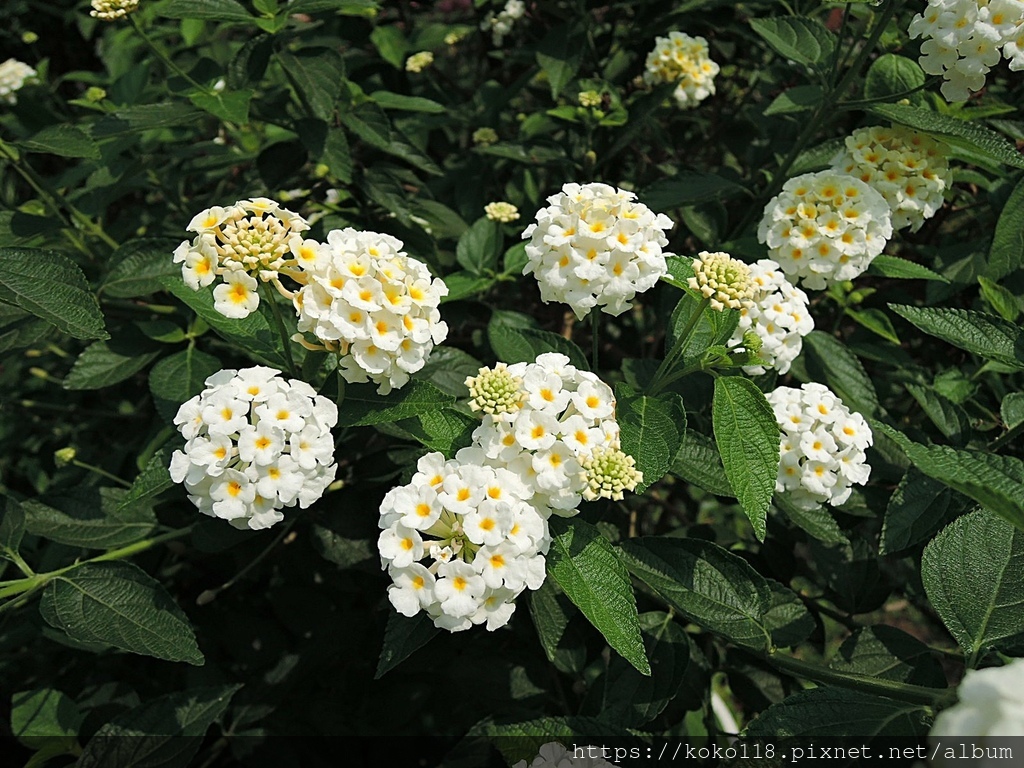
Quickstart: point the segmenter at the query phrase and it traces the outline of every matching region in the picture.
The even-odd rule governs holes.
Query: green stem
[[[931,707],[935,707],[950,697],[952,690],[926,687],[864,675],[836,671],[816,664],[776,653],[762,655],[763,659],[776,668],[792,675],[826,685],[835,685],[871,694]]]
[[[74,458],[70,463],[74,466],[92,472],[115,482],[127,488],[131,488],[131,483],[99,467],[82,462]]]
[[[221,593],[229,589],[260,563],[283,541],[290,532],[297,519],[293,518],[268,545],[233,577],[215,589],[203,591],[197,599],[197,605],[205,605],[214,600]]]
[[[691,334],[702,314],[710,304],[710,298],[704,297],[693,312],[671,348],[662,361],[647,389],[650,394],[655,394],[662,389],[665,382],[663,381],[678,357],[684,352]]]
[[[590,320],[592,340],[591,349],[591,369],[596,373],[599,369],[599,340],[600,308],[596,306],[590,310]]]
[[[264,301],[269,304],[275,323],[283,345],[283,352],[290,375],[294,377],[297,375],[294,361],[291,349],[291,339],[285,326],[284,321],[273,290],[269,283],[261,282],[260,289],[263,294]]]
[[[129,20],[135,30],[146,44],[168,68],[195,88],[207,95],[213,95],[212,90],[200,84],[196,81],[176,64],[146,33],[138,22],[134,15],[130,15]]]

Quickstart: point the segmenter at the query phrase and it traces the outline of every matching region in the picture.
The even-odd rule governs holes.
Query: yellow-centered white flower
[[[26,64],[13,58],[9,58],[0,65],[0,102],[12,105],[17,104],[17,92],[28,82],[36,77],[37,73],[33,68]]]
[[[648,84],[677,83],[673,95],[679,108],[691,108],[715,92],[714,78],[720,70],[719,65],[710,59],[707,40],[699,36],[693,37],[680,31],[671,31],[668,37],[656,37],[655,48],[648,54],[645,64],[644,81]]]
[[[787,280],[776,262],[765,259],[750,265],[751,280],[754,286],[751,305],[741,308],[739,321],[731,342],[742,342],[745,333],[755,333],[762,343],[757,352],[758,362],[743,367],[746,374],[757,375],[765,373],[767,368],[773,368],[781,374],[788,372],[794,359],[800,354],[802,347],[802,338],[813,330],[814,324],[808,305],[808,298],[805,293]]]

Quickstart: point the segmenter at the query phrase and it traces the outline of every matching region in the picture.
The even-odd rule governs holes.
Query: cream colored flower
[[[124,17],[133,12],[138,8],[139,0],[91,0],[92,9],[89,14],[95,18],[105,21],[115,21]]]
[[[702,37],[693,37],[678,31],[672,31],[667,38],[657,36],[654,50],[649,53],[645,63],[646,70],[643,76],[644,82],[650,85],[665,83],[676,83],[677,87],[673,95],[679,107],[689,108],[715,93],[714,78],[719,71],[719,65],[709,58],[707,40]]]
[[[502,223],[510,223],[520,218],[519,212],[517,207],[507,202],[492,202],[485,206],[484,210],[488,219]]]
[[[406,61],[405,68],[407,72],[418,73],[431,65],[434,60],[434,56],[432,52],[427,51],[423,51],[411,55]]]

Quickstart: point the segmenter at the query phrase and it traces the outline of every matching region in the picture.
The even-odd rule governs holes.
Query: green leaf
[[[574,366],[588,371],[589,366],[583,353],[574,343],[555,333],[539,329],[513,327],[503,322],[500,315],[493,315],[488,325],[488,339],[491,347],[498,359],[509,364],[520,362],[533,363],[540,354],[554,352],[566,355]]]
[[[25,514],[21,505],[13,498],[4,496],[4,514],[0,521],[0,558],[4,552],[17,552],[25,531]]]
[[[312,116],[328,121],[332,119],[336,104],[342,87],[345,70],[344,62],[340,54],[335,50],[326,48],[306,48],[295,54],[284,52],[278,53],[278,59],[293,86],[298,93],[304,105]]]
[[[423,611],[410,618],[391,610],[389,614],[383,643],[374,679],[379,679],[436,636],[440,631]]]
[[[959,518],[941,531],[925,549],[922,559],[922,578],[929,600],[966,655],[970,667],[982,650],[990,646],[1012,655],[1024,653],[1024,626],[1021,622],[1021,607],[1024,603],[1024,533],[983,509]]]
[[[31,533],[64,544],[92,549],[113,549],[142,539],[153,530],[157,522],[152,509],[145,505],[124,503],[128,493],[125,489],[107,487],[102,489],[84,488],[78,489],[72,494],[47,496],[23,502],[26,530]]]
[[[892,626],[879,625],[858,629],[844,641],[828,666],[834,671],[929,687],[946,688],[946,681],[942,667],[934,657],[929,647],[914,637]]]
[[[644,189],[640,196],[646,205],[657,211],[667,211],[683,206],[727,197],[746,192],[745,187],[714,174],[682,170],[673,176],[659,180]]]
[[[51,154],[63,157],[74,158],[86,158],[97,159],[99,155],[99,148],[93,139],[83,131],[70,124],[59,124],[48,126],[31,137],[18,143],[18,147],[27,152],[35,152]]]
[[[205,380],[224,367],[218,359],[191,346],[186,349],[161,360],[154,366],[149,375],[149,388],[154,400],[154,405],[165,421],[172,422],[181,404],[203,391]]]
[[[670,317],[667,347],[671,349],[674,345],[676,340],[690,322],[693,312],[702,311],[682,348],[680,354],[683,364],[689,364],[703,356],[712,346],[726,344],[730,339],[739,321],[739,311],[731,309],[716,311],[703,307],[700,300],[687,289],[677,304]]]
[[[686,424],[685,410],[678,394],[671,392],[664,392],[654,396],[640,394],[627,383],[622,382],[615,386],[616,416],[620,427],[621,449],[636,460],[636,466],[643,474],[643,479],[634,492],[639,494],[661,479],[668,472],[679,449]]]
[[[448,289],[448,294],[440,300],[442,304],[467,298],[482,293],[490,288],[495,282],[494,277],[475,275],[465,270],[461,270],[445,276],[444,281]]]
[[[947,308],[917,307],[889,304],[890,308],[924,332],[977,355],[1020,369],[1024,369],[1024,330],[998,317],[971,310]]]
[[[201,19],[219,21],[242,21],[251,23],[255,21],[254,17],[245,10],[243,6],[234,0],[168,0],[164,3],[157,6],[157,13],[165,18],[184,19]]]
[[[434,348],[417,377],[430,382],[447,394],[460,398],[467,397],[468,391],[465,382],[467,377],[476,376],[482,366],[482,362],[458,348],[441,345]]]
[[[170,276],[159,279],[164,289],[180,300],[200,317],[219,335],[258,362],[283,370],[288,367],[280,348],[280,338],[276,331],[272,330],[269,322],[261,311],[253,312],[245,318],[237,319],[227,318],[214,308],[213,292],[208,288],[193,291],[179,277]],[[261,310],[264,302],[261,296]]]
[[[1017,458],[984,452],[933,445],[927,446],[914,442],[889,426],[872,421],[872,429],[882,431],[898,443],[912,463],[923,473],[972,498],[1013,525],[1024,530],[1024,462]]]
[[[549,521],[552,539],[547,561],[548,574],[616,651],[643,675],[651,675],[651,668],[644,651],[635,599],[628,575],[616,551],[596,527],[576,517],[571,522],[553,516]]]
[[[764,115],[768,116],[784,114],[792,114],[811,110],[817,107],[823,101],[824,93],[821,87],[814,85],[800,85],[788,89],[775,98],[764,111]]]
[[[94,125],[92,132],[94,138],[98,139],[123,137],[138,132],[194,123],[203,116],[202,111],[174,102],[140,105],[118,109],[102,118]]]
[[[57,326],[61,331],[78,339],[109,339],[97,300],[90,290],[85,278],[79,267],[60,253],[47,250],[23,248],[1,248],[0,253],[0,301],[16,306]]]
[[[79,641],[106,643],[122,650],[172,661],[181,661],[200,666],[204,661],[187,618],[160,583],[135,566],[124,562],[86,563],[57,576],[46,587],[39,608],[46,622]]]
[[[804,509],[792,503],[785,494],[779,494],[774,500],[775,505],[797,526],[816,539],[827,544],[849,544],[848,539],[829,511],[820,505],[813,509]]]
[[[753,528],[758,539],[764,541],[768,508],[774,492],[780,457],[780,431],[772,409],[762,392],[749,379],[735,376],[722,376],[715,379],[712,413],[714,433],[726,476]]]
[[[248,122],[250,103],[254,94],[253,90],[236,90],[207,93],[197,92],[190,94],[189,98],[194,105],[226,122],[242,125]]]
[[[883,555],[899,553],[929,539],[944,525],[951,521],[964,507],[963,497],[941,482],[926,475],[912,466],[905,474],[888,502],[883,524],[879,553]]]
[[[11,732],[24,745],[34,749],[42,749],[53,739],[64,739],[73,744],[76,740],[80,725],[85,716],[72,699],[59,690],[48,688],[19,692],[11,696]]]
[[[423,97],[409,96],[392,92],[379,90],[370,94],[370,98],[385,110],[391,109],[395,110],[431,114],[443,114],[448,110],[445,106],[437,102]]]
[[[670,605],[704,628],[740,645],[766,650],[771,646],[770,632],[765,622],[765,615],[771,609],[772,597],[769,583],[743,559],[709,542],[703,540],[649,536],[626,540],[621,546],[626,566],[632,574],[648,585]]]
[[[978,281],[981,288],[981,293],[987,302],[1002,318],[1011,323],[1015,322],[1021,311],[1021,305],[1017,297],[1007,289],[983,276],[979,276]],[[1021,226],[1024,227],[1024,221]]]
[[[963,442],[963,437],[970,429],[970,423],[969,418],[963,410],[929,387],[908,383],[905,388],[914,398],[928,417],[944,436],[958,443]]]
[[[129,513],[133,507],[149,501],[174,485],[169,473],[169,467],[170,451],[165,449],[157,452],[152,456],[146,466],[133,482],[126,495],[122,498],[117,507],[117,512]]]
[[[875,415],[879,409],[879,402],[874,386],[859,360],[849,348],[834,336],[821,331],[813,331],[804,338],[807,373],[816,381],[823,381],[843,402],[849,408],[866,416]]]
[[[333,177],[344,183],[351,183],[354,168],[347,137],[343,129],[331,127],[328,131],[323,150],[320,156],[319,160],[328,166],[329,172]]]
[[[731,497],[735,496],[724,470],[718,449],[713,439],[691,429],[684,429],[682,435],[680,447],[675,457],[670,472],[682,479],[716,495]]]
[[[109,258],[109,263],[114,265],[98,292],[114,298],[132,298],[149,295],[162,290],[161,277],[181,275],[181,265],[173,263],[172,254],[180,241],[161,238],[144,238],[124,242]]]
[[[111,768],[115,766],[138,768],[187,768],[198,750],[208,729],[225,711],[232,697],[243,686],[234,685],[190,689],[183,692],[169,694],[135,707],[102,726],[87,743],[81,756],[76,764],[76,768]]]
[[[342,15],[372,18],[379,5],[373,0],[293,0],[285,9],[288,14],[305,13],[313,13],[327,11],[332,11]]]
[[[814,19],[798,16],[783,16],[768,18],[752,18],[750,22],[751,28],[768,43],[770,47],[785,58],[801,64],[816,66],[827,64],[831,60],[836,44],[836,37],[822,23]]]
[[[890,736],[924,738],[928,731],[927,710],[919,705],[909,704],[852,690],[825,686],[798,692],[771,706],[750,723],[744,734],[748,740],[776,742],[782,739],[793,739],[794,746],[809,743],[812,738],[833,739],[839,737],[861,737]]]
[[[152,341],[137,333],[118,337],[105,341],[94,342],[81,352],[63,382],[64,388],[70,390],[87,390],[103,388],[127,379],[149,365],[160,353],[160,348],[155,349]]]
[[[651,675],[642,675],[620,657],[615,656],[610,659],[605,677],[601,718],[620,726],[639,727],[657,717],[678,693],[690,662],[690,640],[686,632],[669,614],[661,612],[649,612],[639,615],[645,653],[650,662]]]
[[[339,406],[339,427],[364,426],[397,421],[414,417],[427,412],[454,405],[455,398],[443,392],[435,386],[422,380],[413,379],[401,389],[393,391],[387,395],[377,395],[375,384],[346,385],[344,401]]]
[[[808,638],[814,631],[817,625],[814,619],[796,593],[782,584],[770,579],[768,581],[771,592],[771,606],[763,617],[764,624],[770,631],[773,645],[777,648],[794,647]]]
[[[553,28],[541,43],[536,54],[536,62],[547,78],[553,99],[557,100],[561,92],[577,74],[582,60],[582,48],[573,37],[570,30],[564,26]]]
[[[899,96],[910,90],[923,86],[926,81],[926,75],[917,63],[911,59],[894,54],[883,54],[874,61],[868,71],[864,86],[864,99],[883,99]]]
[[[1020,178],[1004,206],[997,222],[992,242],[984,269],[985,276],[993,280],[998,280],[1024,266],[1024,177]]]
[[[986,158],[1018,168],[1024,168],[1024,156],[1009,142],[1002,136],[975,122],[970,122],[922,108],[897,104],[878,104],[870,107],[870,111],[884,118],[918,130],[939,135],[946,142],[954,146],[964,148],[977,153]]]
[[[439,451],[447,457],[453,456],[459,449],[469,446],[472,442],[472,432],[480,424],[479,419],[449,406],[423,411],[411,424],[407,421],[399,424],[408,434],[430,450]]]
[[[548,660],[562,671],[572,670],[573,662],[571,649],[565,648],[562,641],[570,621],[577,610],[569,599],[555,584],[554,579],[546,579],[539,589],[529,592],[529,607],[534,626]]]
[[[948,279],[926,267],[911,261],[882,254],[876,257],[869,265],[868,273],[890,278],[905,279],[921,279],[949,283]]]
[[[409,50],[409,47],[401,28],[395,25],[381,25],[375,27],[370,35],[370,40],[376,48],[382,59],[389,63],[396,69],[402,69],[404,60]]]
[[[1007,430],[1013,429],[1024,422],[1024,393],[1020,392],[1014,392],[1005,396],[1000,405],[1000,413],[1004,428]]]
[[[846,309],[846,315],[865,328],[879,336],[897,345],[901,343],[890,319],[882,310],[875,308],[868,308],[858,310]]]
[[[463,268],[476,275],[483,275],[496,269],[503,242],[502,234],[497,223],[485,217],[481,217],[469,227],[459,239],[456,252],[456,259]]]

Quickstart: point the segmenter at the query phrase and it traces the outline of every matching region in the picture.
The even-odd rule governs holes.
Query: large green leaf
[[[713,439],[691,429],[684,429],[682,435],[680,447],[672,462],[671,473],[711,493],[722,496],[736,497],[725,473],[720,453]]]
[[[138,132],[194,123],[203,116],[203,112],[175,101],[162,103],[138,105],[118,109],[95,122],[92,132],[95,139],[119,138]]]
[[[459,239],[456,252],[456,257],[459,264],[468,271],[476,275],[483,275],[496,269],[498,257],[501,252],[503,239],[498,224],[485,216],[480,218],[467,229]]]
[[[871,107],[870,111],[882,117],[918,130],[939,135],[944,140],[950,144],[970,150],[992,160],[1019,168],[1024,168],[1024,156],[1008,141],[1002,136],[975,122],[968,122],[952,116],[917,107],[898,104],[878,104]]]
[[[923,86],[926,81],[926,75],[915,61],[906,57],[894,54],[883,54],[873,62],[867,73],[864,86],[864,97],[868,99],[884,99],[901,95],[905,92]]]
[[[685,170],[681,170],[676,175],[659,180],[644,189],[641,198],[646,205],[657,211],[666,211],[683,206],[731,196],[746,192],[745,188],[734,182],[714,174]]]
[[[56,124],[43,129],[28,139],[19,142],[18,146],[25,151],[51,154],[63,157],[74,158],[90,158],[95,159],[99,157],[99,148],[91,136],[70,124]]]
[[[0,521],[0,557],[4,557],[4,552],[13,553],[18,551],[25,532],[25,513],[21,505],[14,498],[3,496],[3,507],[4,513]]]
[[[503,316],[495,313],[488,325],[488,340],[495,354],[500,360],[509,364],[520,362],[533,363],[540,354],[554,352],[566,355],[574,366],[585,370],[590,369],[585,356],[578,346],[571,341],[553,332],[533,328],[515,327],[502,320]]]
[[[643,481],[636,487],[636,493],[641,493],[663,477],[668,472],[679,449],[686,424],[685,412],[680,396],[672,392],[662,392],[655,396],[640,394],[627,383],[622,382],[615,387],[616,407],[616,417],[620,427],[621,449],[636,460],[636,466],[643,474]]]
[[[200,19],[217,21],[240,22],[254,22],[255,18],[241,5],[234,0],[167,0],[162,4],[157,4],[157,13],[165,18],[184,19]]]
[[[972,663],[985,648],[993,646],[1005,653],[1018,655],[1024,651],[1024,624],[1021,619],[1024,602],[1024,533],[983,509],[959,518],[941,531],[925,549],[922,561],[922,578],[929,600]]]
[[[380,6],[373,0],[293,0],[285,8],[286,12],[290,14],[332,11],[342,15],[372,17]]]
[[[151,508],[141,503],[123,503],[129,494],[125,489],[107,487],[102,489],[84,488],[62,495],[54,495],[25,501],[21,505],[25,515],[25,524],[27,532],[64,544],[92,549],[112,549],[143,539],[155,526],[157,521]]]
[[[927,710],[919,705],[905,703],[852,690],[829,687],[820,687],[795,693],[765,710],[746,728],[745,737],[750,740],[773,742],[783,739],[793,739],[792,745],[806,749],[812,738],[896,736],[922,738],[927,734]]]
[[[153,454],[149,461],[133,482],[125,495],[118,501],[117,512],[126,514],[134,507],[149,501],[174,485],[169,473],[169,464],[170,450],[165,448]]]
[[[617,652],[644,675],[651,675],[651,669],[644,650],[635,599],[628,575],[616,551],[594,526],[578,518],[568,521],[554,516],[549,522],[552,538],[547,562],[548,574]]]
[[[670,605],[701,626],[738,644],[766,650],[772,646],[770,631],[765,622],[765,616],[773,604],[769,582],[741,558],[709,542],[696,539],[657,537],[642,537],[627,540],[621,546],[626,565],[630,572],[653,589]]]
[[[889,304],[891,309],[924,332],[982,357],[1018,368],[1024,368],[1024,331],[999,317],[971,310],[952,308],[915,307],[907,305]]]
[[[81,352],[63,382],[64,389],[72,390],[87,390],[104,388],[129,378],[147,366],[159,355],[160,351],[156,344],[137,333],[121,334],[108,340],[94,342]]]
[[[585,650],[580,643],[566,642],[573,639],[573,633],[566,633],[572,618],[580,614],[568,597],[562,592],[553,579],[546,579],[539,589],[529,592],[529,605],[531,617],[542,647],[548,659],[559,670],[568,673],[578,672],[582,667],[585,660]]]
[[[661,714],[678,692],[690,662],[690,639],[681,625],[669,614],[661,612],[648,612],[639,616],[646,655],[650,662],[651,675],[642,675],[619,656],[611,657],[605,675],[601,718],[618,725],[633,727],[641,726]]]
[[[396,666],[438,634],[439,630],[425,613],[419,613],[410,618],[391,611],[388,618],[383,645],[374,679],[378,679]]]
[[[802,16],[783,16],[767,18],[751,18],[750,27],[769,44],[774,50],[785,58],[805,65],[820,66],[830,61],[836,46],[836,37],[820,21]]]
[[[232,697],[243,686],[234,685],[191,689],[180,693],[172,693],[133,708],[102,726],[87,743],[81,756],[76,764],[76,768],[128,768],[186,768],[198,750],[208,729],[225,711]]]
[[[775,647],[793,647],[807,639],[814,631],[817,624],[798,595],[786,586],[773,580],[768,580],[772,601],[770,607],[763,617],[763,622],[771,634],[772,642]]]
[[[58,252],[40,249],[20,248],[1,248],[0,253],[0,302],[16,306],[55,325],[63,332],[80,339],[109,339],[97,299],[91,291],[82,272],[76,264]]]
[[[100,289],[99,293],[116,298],[131,298],[149,295],[162,290],[161,277],[181,274],[181,265],[173,262],[172,255],[179,241],[161,238],[145,238],[127,241],[108,258],[113,267]]]
[[[882,254],[873,259],[868,268],[869,273],[897,279],[921,279],[949,283],[948,279],[924,266],[908,260]]]
[[[772,408],[761,391],[748,379],[735,376],[722,376],[715,380],[712,413],[714,433],[725,473],[731,487],[750,521],[759,540],[765,538],[768,507],[773,495],[778,472],[780,451],[780,432]]]
[[[565,27],[558,27],[552,29],[541,43],[536,54],[536,60],[542,71],[546,75],[553,99],[557,99],[560,93],[576,75],[582,61],[582,48],[578,41],[572,39],[572,30]]]
[[[35,749],[42,749],[59,739],[70,748],[75,742],[84,715],[72,699],[58,689],[47,688],[14,693],[11,698],[11,732],[22,744]]]
[[[253,90],[244,89],[232,91],[196,92],[189,95],[189,99],[196,106],[225,122],[243,125],[248,121],[250,103],[254,94]]]
[[[942,668],[929,647],[914,637],[893,626],[878,625],[858,629],[844,641],[829,665],[831,670],[929,687],[946,688],[946,680]]]
[[[394,390],[387,395],[376,394],[376,385],[370,384],[346,385],[345,396],[339,408],[339,426],[365,426],[408,419],[427,412],[454,405],[455,398],[443,392],[435,386],[425,381],[414,379],[400,389]]]
[[[223,367],[218,359],[190,345],[190,347],[161,360],[153,367],[149,374],[149,386],[156,408],[166,421],[172,422],[181,404],[203,391],[205,380]]]
[[[859,360],[849,348],[838,339],[827,333],[820,331],[813,331],[804,338],[807,372],[813,379],[824,382],[850,409],[867,416],[877,414],[879,407],[879,401],[872,382]]]
[[[77,640],[111,645],[122,650],[172,661],[181,661],[200,666],[204,661],[188,619],[160,583],[135,566],[124,562],[103,562],[85,564],[57,576],[46,587],[40,605],[41,614],[48,624]]]
[[[965,508],[964,497],[943,483],[926,475],[915,467],[910,467],[889,499],[884,519],[879,550],[881,555],[901,552],[928,539]]]
[[[985,276],[993,280],[998,280],[1020,268],[1024,263],[1024,175],[1017,183],[1003,207],[997,223],[984,270]]]
[[[296,54],[282,52],[277,55],[284,70],[307,110],[312,116],[325,120],[331,120],[342,87],[345,68],[341,55],[332,49],[322,48],[307,48]]]

